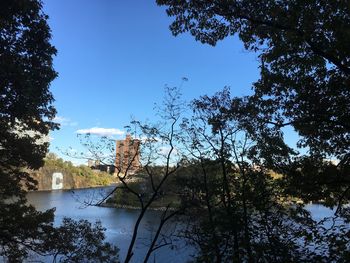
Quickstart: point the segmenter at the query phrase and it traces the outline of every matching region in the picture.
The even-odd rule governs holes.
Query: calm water
[[[106,240],[118,246],[120,250],[120,259],[123,260],[126,254],[135,222],[139,213],[139,210],[134,210],[114,208],[107,208],[85,205],[94,201],[96,201],[113,188],[108,188],[88,189],[83,189],[71,191],[66,191],[60,190],[40,192],[33,192],[28,194],[28,200],[39,210],[45,210],[56,206],[55,219],[55,224],[58,226],[64,217],[69,217],[77,220],[82,219],[86,219],[92,222],[99,220],[106,229]],[[159,216],[161,212],[157,211],[149,211],[146,215],[139,231],[140,236],[136,245],[132,262],[142,262],[147,250],[147,244],[149,244],[152,236],[156,229]],[[149,262],[165,262],[173,263],[177,262],[181,263],[189,260],[194,252],[193,248],[186,246],[185,240],[179,240],[175,242],[176,248],[164,247],[157,251],[151,258]],[[331,210],[319,205],[307,205],[306,207],[312,214],[314,219],[319,220],[327,216],[331,216],[333,212]],[[171,222],[164,230],[170,232],[175,228],[180,226],[175,222]]]
[[[76,220],[85,219],[94,222],[98,219],[106,229],[106,234],[107,241],[119,246],[120,251],[120,259],[123,260],[126,254],[135,222],[139,213],[139,210],[134,210],[114,208],[107,208],[92,206],[86,206],[86,203],[90,203],[96,200],[112,188],[100,188],[98,189],[83,189],[71,191],[66,191],[60,190],[40,192],[33,192],[28,194],[28,201],[32,204],[39,210],[45,210],[56,206],[55,219],[55,224],[58,226],[64,217],[69,217]],[[147,251],[147,244],[149,244],[152,236],[156,229],[159,216],[161,212],[157,211],[149,211],[146,215],[139,231],[140,237],[137,242],[132,262],[141,262]],[[193,249],[187,246],[184,241],[179,240],[175,242],[176,248],[171,250],[168,246],[156,251],[155,255],[151,257],[150,262],[186,262],[191,258],[189,254],[193,253]],[[165,231],[169,232],[179,226],[174,221],[166,226]]]

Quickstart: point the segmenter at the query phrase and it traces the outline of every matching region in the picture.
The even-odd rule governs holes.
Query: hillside
[[[31,171],[31,174],[34,179],[38,181],[38,190],[72,189],[77,188],[84,188],[102,186],[106,186],[111,184],[115,182],[115,178],[111,175],[105,172],[93,171],[89,167],[85,165],[75,166],[70,162],[62,159],[51,153],[45,158],[45,163],[43,167],[35,171]]]

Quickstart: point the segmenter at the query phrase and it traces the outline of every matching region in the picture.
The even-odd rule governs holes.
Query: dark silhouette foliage
[[[212,45],[225,38],[237,34],[247,50],[257,53],[260,60],[260,79],[253,83],[254,95],[232,101],[232,113],[241,115],[247,130],[262,143],[255,149],[258,154],[269,154],[267,147],[273,146],[271,138],[280,137],[280,150],[287,150],[283,143],[283,127],[292,126],[301,137],[297,145],[309,152],[304,156],[295,158],[291,155],[288,162],[271,158],[267,164],[276,171],[284,175],[292,193],[297,189],[300,197],[315,201],[327,199],[327,205],[339,207],[350,200],[349,160],[350,118],[350,9],[347,1],[306,1],[296,0],[276,1],[266,0],[262,1],[248,0],[239,1],[165,0],[158,0],[157,4],[166,6],[167,15],[175,18],[170,28],[174,36],[188,31],[198,41]],[[317,165],[319,170],[313,170]],[[332,162],[324,160],[337,160]]]
[[[86,222],[77,222],[66,220],[60,228],[53,228],[54,209],[42,212],[38,211],[26,201],[26,190],[34,190],[37,182],[29,176],[28,169],[36,169],[43,165],[43,161],[48,149],[48,132],[59,127],[52,121],[56,112],[53,106],[53,97],[49,89],[51,81],[57,76],[52,64],[56,49],[50,44],[51,34],[50,29],[47,23],[47,16],[42,11],[42,2],[37,0],[5,0],[0,2],[0,256],[11,262],[21,262],[30,254],[36,254],[40,256],[52,255],[50,241],[60,253],[77,254],[76,249],[73,243],[86,251],[85,259],[95,262],[99,258],[106,260],[115,257],[117,251],[108,245],[103,243],[103,229],[98,225],[92,227]],[[71,236],[62,243],[60,239],[66,236],[68,230]],[[62,250],[64,245],[73,246]],[[79,232],[79,228],[86,233]]]
[[[289,190],[290,185],[298,185],[292,182],[287,188],[283,175],[274,173],[270,168],[271,163],[287,163],[290,149],[284,144],[280,134],[273,129],[264,131],[269,133],[268,141],[247,131],[244,120],[240,114],[234,114],[232,103],[240,98],[231,98],[228,88],[211,96],[203,96],[192,102],[193,117],[183,120],[184,142],[187,142],[188,158],[177,172],[176,176],[182,203],[186,207],[184,221],[188,227],[182,234],[199,250],[194,262],[345,262],[349,260],[349,228],[343,218],[324,218],[320,221],[315,220],[299,201],[301,197],[307,200],[313,198],[301,189],[294,188],[294,196],[300,197],[295,199]],[[312,166],[310,173],[321,173],[316,166]],[[301,170],[293,168],[295,172]],[[326,199],[324,204],[330,201]]]
[[[35,181],[30,178],[25,168],[34,169],[40,167],[47,150],[48,142],[40,141],[44,135],[47,135],[50,129],[57,128],[51,120],[54,116],[56,111],[52,106],[53,98],[49,88],[50,83],[57,75],[52,66],[52,57],[56,54],[56,50],[49,42],[51,36],[49,28],[46,22],[47,16],[41,12],[41,3],[37,1],[5,1],[0,2],[0,123],[0,227],[0,254],[18,260],[26,255],[28,251],[34,247],[26,240],[39,239],[45,228],[53,221],[53,209],[45,212],[38,212],[33,207],[26,204],[24,186],[28,189],[35,189]]]

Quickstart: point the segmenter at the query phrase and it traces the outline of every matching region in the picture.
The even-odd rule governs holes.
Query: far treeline
[[[91,187],[104,186],[108,186],[116,182],[116,179],[109,173],[97,170],[93,170],[89,167],[85,165],[78,165],[80,166],[73,165],[73,163],[69,161],[65,161],[57,156],[53,153],[49,153],[44,159],[44,165],[40,169],[36,170],[29,171],[30,175],[38,182],[37,186],[38,190],[51,190],[52,186],[52,177],[53,173],[62,173],[63,177],[63,189],[86,188]]]
[[[163,211],[159,213],[159,224],[148,246],[143,262],[148,262],[154,252],[167,246],[176,250],[174,239],[182,236],[197,249],[191,262],[350,262],[350,256],[350,125],[350,7],[347,1],[255,0],[210,1],[200,0],[156,0],[157,4],[165,7],[167,14],[174,19],[169,29],[175,36],[188,32],[198,41],[212,45],[227,37],[237,35],[247,50],[256,53],[259,59],[260,77],[252,86],[253,95],[233,98],[228,87],[212,95],[204,95],[187,105],[181,99],[180,89],[167,86],[165,97],[157,113],[161,120],[154,124],[133,120],[129,133],[135,138],[141,138],[135,156],[129,156],[128,168],[116,167],[119,185],[96,204],[101,206],[105,201],[132,196],[132,200],[139,208],[139,213],[124,262],[132,262],[136,245],[143,242],[139,237],[139,227],[149,209],[162,202]],[[105,242],[101,224],[93,226],[86,221],[76,222],[66,218],[61,227],[53,227],[54,210],[40,212],[26,203],[25,192],[20,186],[23,181],[33,190],[37,184],[22,168],[36,169],[42,166],[48,143],[37,144],[38,137],[58,127],[52,120],[56,112],[52,105],[53,98],[48,85],[57,76],[51,64],[56,51],[49,42],[51,35],[40,1],[6,0],[0,3],[0,83],[1,87],[0,164],[0,255],[12,262],[23,261],[30,252],[68,262],[118,262],[118,249]],[[312,201],[332,209],[332,216],[314,219],[304,205]],[[128,173],[138,152],[142,158],[142,184],[135,184],[129,178],[136,176]],[[284,134],[286,126],[294,129],[300,137],[297,150],[286,144]],[[163,231],[170,220],[180,220],[185,227],[172,235]],[[13,130],[36,131],[37,135],[19,134]]]

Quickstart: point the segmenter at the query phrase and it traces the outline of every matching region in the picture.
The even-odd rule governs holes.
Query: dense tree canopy
[[[28,238],[39,239],[45,228],[49,226],[53,219],[53,210],[42,213],[36,211],[33,207],[27,206],[22,185],[26,184],[29,189],[35,188],[35,183],[23,169],[28,168],[39,168],[47,150],[48,143],[39,140],[56,126],[49,120],[55,116],[55,110],[51,105],[53,98],[49,88],[50,83],[57,75],[52,66],[52,57],[56,54],[56,50],[49,42],[51,37],[50,30],[46,21],[48,17],[41,12],[41,3],[37,1],[6,1],[0,2],[0,136],[0,227],[0,240],[1,254],[8,256],[12,260],[18,260],[27,253],[27,249],[20,249],[24,246],[35,248],[34,244],[25,243]],[[9,202],[8,198],[17,197],[17,201]]]
[[[57,75],[52,66],[52,60],[57,51],[50,43],[51,33],[46,21],[48,17],[41,12],[41,3],[37,1],[6,1],[0,2],[0,95],[1,128],[0,132],[1,154],[1,165],[10,164],[14,166],[28,166],[32,168],[37,168],[42,164],[42,160],[46,153],[47,143],[36,143],[42,136],[48,134],[49,130],[55,127],[54,123],[50,121],[54,116],[56,112],[52,105],[53,97],[49,89],[50,83]],[[27,133],[32,131],[37,133]]]
[[[229,36],[237,34],[248,50],[258,53],[260,60],[260,79],[255,82],[253,86],[255,92],[253,96],[233,100],[231,113],[245,115],[245,126],[263,142],[257,152],[266,154],[266,148],[272,145],[271,135],[283,138],[282,128],[290,124],[300,135],[299,146],[306,149],[310,156],[292,160],[294,167],[286,169],[287,162],[270,163],[277,170],[290,175],[288,179],[301,184],[306,192],[315,191],[315,200],[333,197],[349,199],[350,129],[350,15],[350,7],[347,1],[304,1],[298,0],[286,1],[256,0],[230,1],[223,0],[217,1],[189,0],[180,1],[170,0],[158,0],[157,4],[167,6],[167,14],[175,18],[170,27],[174,35],[189,31],[198,41],[212,45]],[[337,165],[331,162],[324,163],[325,159],[337,160]],[[308,184],[302,180],[309,176]],[[320,165],[318,170],[311,169]],[[309,186],[313,182],[313,189]]]
[[[345,262],[349,260],[348,235],[349,209],[346,205],[350,199],[350,59],[350,7],[348,1],[297,0],[263,1],[247,0],[217,1],[195,0],[157,0],[157,4],[166,6],[167,15],[175,18],[170,28],[174,35],[189,32],[198,41],[212,45],[227,37],[238,35],[247,50],[257,53],[260,61],[260,77],[253,85],[254,95],[238,98],[229,98],[227,90],[195,101],[194,108],[199,114],[200,127],[187,122],[187,130],[194,134],[192,150],[202,149],[197,155],[199,168],[193,176],[197,181],[195,185],[187,184],[187,189],[191,189],[186,199],[195,204],[189,216],[194,223],[187,235],[198,245],[200,252],[196,260],[200,262],[222,262],[228,259],[239,262],[267,261],[272,262]],[[311,220],[301,206],[293,212],[297,205],[288,206],[295,199],[320,202],[329,207],[338,206],[330,228],[326,223],[328,219],[318,222]],[[285,126],[291,126],[299,134],[298,149],[291,149],[284,141]],[[239,142],[234,135],[231,142],[230,135],[238,130],[246,134],[246,140]],[[207,159],[214,160],[221,166],[213,175],[209,172],[212,166]],[[236,149],[246,144],[246,150],[241,151],[243,158],[236,158]],[[277,172],[276,178],[270,178],[271,171]],[[339,214],[343,220],[337,221]],[[207,134],[210,128],[212,134]],[[227,227],[222,227],[227,222]]]
[[[48,142],[47,138],[49,131],[58,127],[53,121],[56,111],[52,105],[53,97],[49,89],[51,81],[58,75],[53,68],[53,57],[56,53],[56,49],[50,44],[51,34],[50,29],[47,23],[47,17],[42,11],[42,4],[40,0],[5,0],[0,2],[0,260],[5,258],[10,262],[20,262],[29,254],[58,257],[63,261],[68,262],[90,261],[94,262],[98,259],[104,262],[110,260],[117,262],[117,250],[104,242],[103,228],[98,224],[94,226],[87,222],[76,222],[66,219],[58,229],[53,226],[54,209],[43,212],[38,211],[26,202],[25,189],[34,190],[37,182],[29,176],[28,169],[38,169],[43,163],[43,159],[48,149]],[[81,250],[85,251],[84,258],[76,251]]]
[[[258,52],[261,60],[261,78],[254,86],[257,96],[271,99],[271,109],[276,110],[273,117],[282,126],[285,118],[305,137],[309,146],[321,147],[324,151],[334,154],[348,154],[349,128],[349,114],[350,110],[349,99],[350,57],[350,7],[346,1],[302,1],[298,0],[290,1],[254,1],[250,0],[238,1],[175,1],[159,0],[158,4],[168,5],[167,13],[171,16],[175,16],[175,20],[171,26],[171,30],[175,35],[188,31],[199,41],[213,45],[218,41],[230,35],[238,34],[247,49]]]
[[[291,151],[283,142],[278,129],[264,127],[265,136],[254,136],[245,122],[246,115],[240,113],[239,98],[232,98],[227,88],[210,96],[206,95],[194,100],[191,105],[193,116],[184,119],[181,125],[183,142],[186,146],[183,158],[186,160],[177,172],[176,177],[182,204],[186,207],[184,219],[187,227],[182,234],[199,250],[194,262],[346,262],[349,258],[349,249],[345,246],[349,241],[349,228],[341,220],[326,218],[320,221],[313,219],[311,215],[304,207],[299,198],[294,198],[291,194],[292,189],[286,190],[285,181],[282,175],[274,173],[270,168],[277,164],[287,166],[293,172],[306,172],[292,165],[300,165],[300,162],[292,162],[291,166],[286,165]],[[313,163],[308,174],[321,172],[323,163]],[[312,199],[309,193],[294,189],[295,196]],[[305,183],[311,189],[314,185],[310,177]],[[317,189],[324,194],[330,196],[329,189]],[[232,103],[238,106],[233,108]]]

